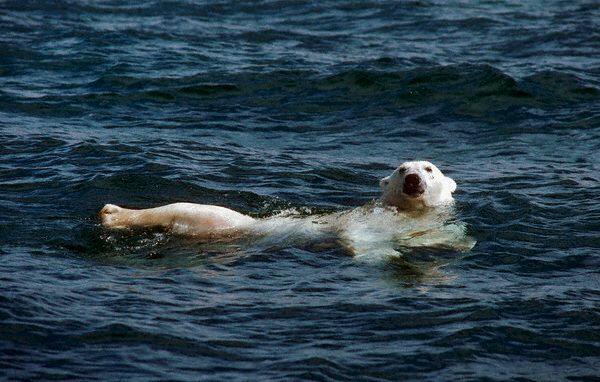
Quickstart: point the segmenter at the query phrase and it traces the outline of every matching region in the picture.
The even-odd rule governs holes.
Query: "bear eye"
[[[396,170],[400,173],[402,173],[406,171],[406,168],[404,167],[400,167]]]
[[[426,169],[425,170],[429,173],[433,172],[432,171],[432,168],[428,166],[424,168]]]

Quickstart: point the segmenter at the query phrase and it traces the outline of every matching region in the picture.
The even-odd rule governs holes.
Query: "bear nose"
[[[421,184],[421,178],[416,174],[407,174],[404,180],[403,189],[403,193],[410,196],[417,196],[423,193],[424,190]]]

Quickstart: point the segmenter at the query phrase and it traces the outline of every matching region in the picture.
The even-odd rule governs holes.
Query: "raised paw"
[[[101,210],[99,214],[101,219],[102,225],[109,228],[125,228],[126,226],[124,219],[124,209],[118,206],[111,204],[106,204]]]

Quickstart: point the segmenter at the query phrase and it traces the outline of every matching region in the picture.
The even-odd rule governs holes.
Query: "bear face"
[[[419,209],[427,207],[433,207],[453,202],[452,194],[456,189],[456,185],[455,181],[448,177],[444,176],[440,170],[430,162],[424,161],[413,161],[411,162],[406,162],[399,166],[391,175],[381,179],[380,184],[382,188],[382,202],[386,205],[394,206],[404,210]]]

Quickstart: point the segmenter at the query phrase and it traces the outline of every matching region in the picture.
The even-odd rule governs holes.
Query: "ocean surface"
[[[0,0],[0,380],[195,381],[398,381],[600,380],[600,4],[596,1],[282,1],[212,1]],[[387,261],[377,265],[358,262],[335,240],[292,237],[264,241],[205,242],[157,231],[109,231],[102,228],[96,215],[105,202],[141,209],[180,201],[222,205],[258,218],[293,213],[303,217],[343,211],[367,204],[379,197],[379,182],[404,160],[428,159],[457,182],[455,214],[477,244],[468,252],[436,248],[404,249],[402,256],[436,272],[420,273]]]

